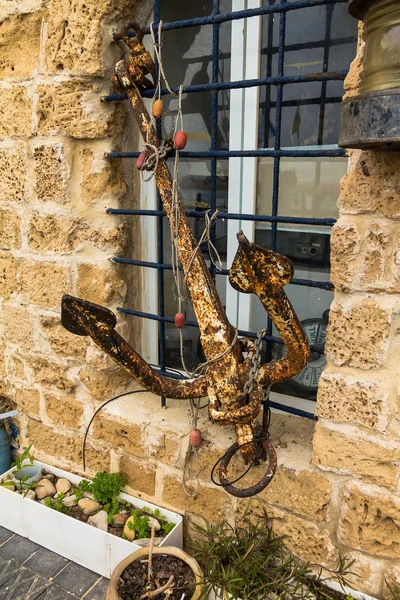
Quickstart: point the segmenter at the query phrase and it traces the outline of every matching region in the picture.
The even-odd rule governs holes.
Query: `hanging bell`
[[[365,47],[359,95],[343,101],[341,109],[341,129],[339,146],[347,148],[358,148],[365,149],[372,148],[400,150],[400,4],[398,0],[349,0],[349,11],[352,16],[364,21],[365,25],[364,31]]]

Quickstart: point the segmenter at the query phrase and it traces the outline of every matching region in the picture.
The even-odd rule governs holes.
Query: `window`
[[[325,364],[323,350],[329,308],[333,295],[329,279],[329,233],[336,217],[340,178],[347,172],[347,159],[338,146],[340,104],[345,74],[356,52],[357,24],[347,13],[347,1],[341,0],[204,0],[200,3],[189,0],[155,2],[155,18],[164,20],[163,61],[170,85],[177,87],[182,84],[188,89],[183,98],[184,127],[190,139],[180,161],[179,184],[195,235],[199,237],[204,227],[204,211],[219,209],[219,215],[212,236],[224,265],[221,273],[210,266],[229,319],[242,332],[254,332],[268,326],[263,362],[282,355],[284,348],[257,297],[238,294],[229,285],[227,273],[237,248],[236,233],[242,228],[248,238],[287,255],[295,265],[294,282],[285,288],[312,344],[310,362],[301,374],[271,389],[271,400],[278,406],[292,406],[312,414],[319,376]],[[155,211],[160,210],[154,183],[141,185],[142,211],[124,211],[140,213],[146,254],[131,262],[139,266],[144,261],[154,267],[144,269],[144,291],[142,309],[120,309],[138,316],[148,312],[143,329],[142,353],[149,362],[159,364],[162,370],[180,369],[179,334],[172,324],[177,308],[172,292],[171,243],[167,219]],[[185,306],[189,326],[184,329],[185,364],[193,366],[204,360],[191,306]],[[177,98],[164,96],[163,133],[170,134],[177,109]],[[232,12],[253,10],[250,17],[238,19]],[[200,92],[195,86],[212,83],[218,86]],[[153,343],[158,335],[158,349]]]

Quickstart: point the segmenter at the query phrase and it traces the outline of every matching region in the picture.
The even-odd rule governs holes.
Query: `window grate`
[[[208,159],[211,165],[210,171],[211,181],[210,208],[212,215],[216,209],[217,185],[217,160],[235,157],[269,157],[273,159],[272,180],[272,205],[270,214],[259,215],[227,212],[219,212],[217,219],[238,220],[269,223],[271,228],[270,248],[276,251],[278,224],[316,225],[331,226],[336,222],[334,218],[307,218],[278,215],[279,199],[280,163],[282,158],[345,157],[345,151],[336,147],[312,149],[281,148],[282,112],[284,107],[319,104],[318,144],[321,145],[325,110],[325,103],[339,103],[341,97],[327,97],[327,86],[329,81],[343,81],[347,74],[347,70],[328,72],[329,53],[331,48],[343,43],[356,43],[356,36],[330,40],[330,33],[333,7],[337,4],[347,3],[347,0],[279,0],[270,0],[267,6],[220,14],[220,0],[213,0],[212,15],[163,23],[163,31],[210,25],[212,29],[212,61],[211,82],[203,85],[188,85],[183,88],[183,93],[192,94],[207,92],[211,94],[211,142],[209,151],[180,152],[181,158]],[[228,82],[219,81],[218,67],[220,55],[219,50],[220,24],[235,20],[271,14],[277,15],[279,22],[279,38],[277,48],[268,47],[266,53],[275,53],[277,57],[277,76]],[[264,103],[275,110],[274,137],[273,148],[241,150],[221,150],[217,148],[218,114],[218,93],[225,90],[241,89],[264,86],[268,93]],[[285,45],[287,18],[288,12],[330,5],[331,10],[327,9],[325,39],[312,45],[323,49],[323,72],[288,76],[284,74],[285,51],[301,48],[302,44]],[[157,270],[158,290],[158,315],[119,306],[118,311],[125,314],[157,321],[159,325],[158,343],[160,372],[171,377],[183,377],[166,368],[165,351],[165,323],[173,323],[174,319],[165,315],[164,296],[164,273],[173,267],[164,261],[163,238],[163,225],[166,214],[158,194],[158,210],[122,209],[107,209],[108,214],[154,217],[157,221],[157,262],[114,257],[112,262]],[[284,87],[313,82],[321,83],[320,97],[291,100],[283,100]],[[299,278],[294,278],[291,283],[295,285],[332,290],[330,282]],[[267,360],[272,360],[272,344],[283,342],[273,335],[272,322],[268,317],[267,326]],[[307,418],[316,418],[311,413],[270,401],[269,406]],[[154,0],[154,30],[156,38],[160,19],[160,0]],[[136,158],[140,152],[109,152],[108,158]],[[125,94],[111,94],[102,99],[108,102],[125,100]],[[185,211],[189,217],[204,217],[204,211]],[[239,331],[240,335],[255,338],[256,332]],[[144,90],[143,97],[152,97],[155,90]],[[270,91],[272,87],[276,87],[276,99],[272,101]],[[212,227],[211,240],[215,245],[216,231]],[[188,320],[186,324],[190,327],[197,327],[197,322]],[[211,264],[210,273],[215,277],[215,267]],[[230,271],[226,269],[217,275],[228,275]],[[158,122],[158,133],[161,138],[161,123]],[[320,353],[322,347],[311,347]],[[146,28],[145,33],[150,34],[150,28]],[[169,94],[164,88],[161,94]],[[176,93],[180,88],[172,88]]]

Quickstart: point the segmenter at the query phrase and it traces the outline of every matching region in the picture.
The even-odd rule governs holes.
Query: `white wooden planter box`
[[[0,486],[0,525],[49,549],[103,576],[109,578],[116,565],[131,553],[139,549],[138,545],[96,528],[45,506],[36,501],[27,499]],[[160,509],[162,513],[170,523],[175,523],[175,527],[165,538],[160,545],[182,547],[183,541],[183,530],[182,517],[178,514],[164,509]],[[82,478],[52,466],[36,461],[35,462],[48,472],[52,473],[59,477],[65,477],[74,485],[78,484]],[[121,492],[120,497],[140,508],[146,506],[153,510],[160,507]],[[12,474],[12,469],[1,476],[0,482],[6,480],[8,474]]]

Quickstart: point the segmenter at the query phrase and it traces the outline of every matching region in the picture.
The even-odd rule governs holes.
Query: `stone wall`
[[[2,228],[0,266],[1,328],[1,393],[19,408],[20,444],[34,443],[37,457],[82,474],[82,440],[89,420],[101,401],[136,386],[85,338],[78,338],[63,330],[58,319],[61,295],[69,292],[114,308],[129,296],[129,304],[140,308],[139,280],[132,281],[132,270],[119,268],[108,259],[115,254],[140,258],[140,235],[133,222],[105,214],[105,208],[137,204],[137,188],[128,164],[104,159],[104,152],[134,145],[134,131],[122,105],[100,104],[100,97],[110,91],[109,77],[120,52],[112,43],[112,30],[134,12],[135,0],[14,0],[5,0],[0,11],[0,222]],[[332,278],[336,291],[330,317],[327,345],[328,365],[321,379],[317,406],[318,422],[273,414],[270,439],[277,449],[279,469],[271,485],[250,504],[255,513],[266,507],[279,534],[286,535],[289,547],[303,558],[332,567],[340,554],[354,559],[352,585],[377,597],[389,594],[385,581],[400,583],[399,419],[400,385],[397,363],[400,340],[400,259],[398,242],[400,226],[400,154],[353,151],[348,175],[342,180],[339,220],[332,235]],[[108,405],[93,421],[86,453],[87,475],[103,469],[123,472],[133,493],[185,514],[186,526],[203,516],[211,519],[243,513],[247,503],[230,497],[210,481],[211,467],[233,440],[233,432],[209,423],[206,408],[200,411],[199,426],[205,439],[198,453],[200,488],[196,500],[182,490],[183,466],[191,424],[187,402],[169,401],[161,411],[159,398],[142,391]],[[119,328],[140,349],[138,322],[120,320]],[[356,92],[361,66],[360,53],[346,82],[348,95]],[[189,488],[195,489],[195,464],[190,460],[186,474]],[[263,467],[258,467],[250,477],[259,478]]]

